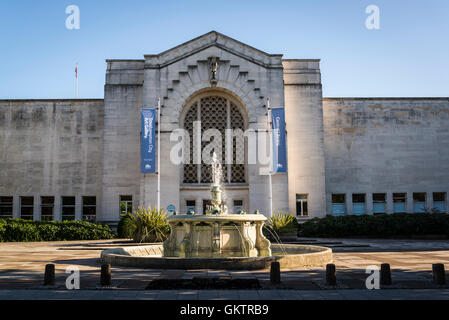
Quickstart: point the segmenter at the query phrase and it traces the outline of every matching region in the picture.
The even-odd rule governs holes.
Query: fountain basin
[[[169,257],[163,257],[163,244],[151,244],[146,246],[125,247],[103,250],[100,258],[102,263],[117,266],[146,268],[161,269],[211,269],[234,270],[251,270],[266,269],[270,267],[272,261],[279,261],[281,268],[321,267],[333,261],[332,249],[320,246],[288,244],[284,245],[272,244],[272,256],[248,257],[193,257],[189,258]]]
[[[199,257],[208,258],[231,257],[262,257],[271,255],[270,242],[262,233],[263,224],[267,219],[264,215],[258,214],[210,214],[206,215],[176,215],[168,217],[167,220],[170,225],[171,231],[169,238],[163,244],[163,257],[195,258]]]

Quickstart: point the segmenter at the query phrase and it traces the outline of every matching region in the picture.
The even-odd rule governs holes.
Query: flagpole
[[[76,79],[75,94],[75,99],[78,99],[78,64],[77,62],[75,71],[76,75]]]
[[[160,164],[160,139],[161,125],[160,121],[161,107],[160,98],[158,98],[158,108],[157,106],[158,112],[158,137],[157,152],[158,156],[157,161],[157,209],[160,210],[160,175],[161,171]]]
[[[272,187],[272,160],[273,162],[272,155],[273,154],[272,147],[272,136],[271,138],[272,132],[270,122],[270,114],[271,110],[270,105],[270,101],[268,97],[267,100],[267,124],[268,128],[269,146],[269,173],[268,171],[269,197],[270,209],[269,213],[271,218],[273,214]]]

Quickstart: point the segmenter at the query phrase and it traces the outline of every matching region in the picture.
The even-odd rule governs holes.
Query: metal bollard
[[[435,284],[440,285],[444,285],[445,283],[445,271],[444,264],[440,263],[438,263],[432,265],[433,281]]]
[[[46,264],[45,268],[44,281],[44,285],[51,285],[51,286],[55,285],[55,265],[53,264]]]
[[[110,286],[111,284],[111,266],[110,264],[106,264],[101,266],[101,277],[100,282],[101,286]]]
[[[390,265],[386,263],[382,264],[381,263],[380,278],[380,284],[383,285],[390,285],[392,284],[391,273]]]
[[[280,263],[276,261],[275,262],[271,262],[270,276],[270,280],[272,284],[278,284],[281,282],[280,271]]]
[[[336,281],[336,269],[335,264],[327,264],[326,267],[326,285],[330,286],[334,286],[337,284]]]

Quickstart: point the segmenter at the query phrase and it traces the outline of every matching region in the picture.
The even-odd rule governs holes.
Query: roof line
[[[216,41],[219,35],[227,39],[229,39],[247,47],[248,47],[261,53],[270,56],[282,56],[282,54],[270,54],[266,52],[251,46],[247,44],[228,36],[214,30],[213,30],[195,38],[178,45],[162,52],[158,54],[145,54],[144,57],[159,57],[167,53],[180,47],[184,46],[201,38],[207,36],[211,34],[215,34],[216,38],[214,42],[216,42]]]

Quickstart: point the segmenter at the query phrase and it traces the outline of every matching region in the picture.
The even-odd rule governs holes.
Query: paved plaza
[[[259,300],[369,300],[449,300],[449,289],[408,289],[386,290],[362,290],[358,289],[350,290],[282,290],[276,289],[274,290],[153,290],[69,290],[0,290],[0,300]]]
[[[63,242],[21,243],[0,243],[0,299],[58,299],[62,298],[89,299],[229,299],[410,299],[449,299],[449,286],[438,286],[432,283],[432,274],[431,269],[433,263],[444,263],[447,271],[449,267],[449,241],[402,240],[318,239],[297,239],[301,243],[310,243],[332,247],[334,253],[334,260],[337,270],[337,287],[329,287],[324,284],[324,268],[314,268],[282,269],[281,285],[272,285],[269,280],[269,270],[248,271],[139,269],[120,267],[112,267],[112,286],[107,289],[100,287],[100,263],[99,258],[101,250],[127,244],[117,241],[85,241]],[[261,290],[144,290],[153,279],[191,279],[195,277],[254,278],[258,279],[261,286]],[[372,265],[380,266],[381,262],[391,264],[393,285],[377,290],[367,290],[365,286],[366,275],[366,267]],[[66,270],[67,266],[77,266],[80,271],[80,282],[81,290],[76,292],[66,290],[65,281],[67,277]],[[56,285],[50,288],[42,286],[44,269],[47,263],[55,263],[56,273]]]

